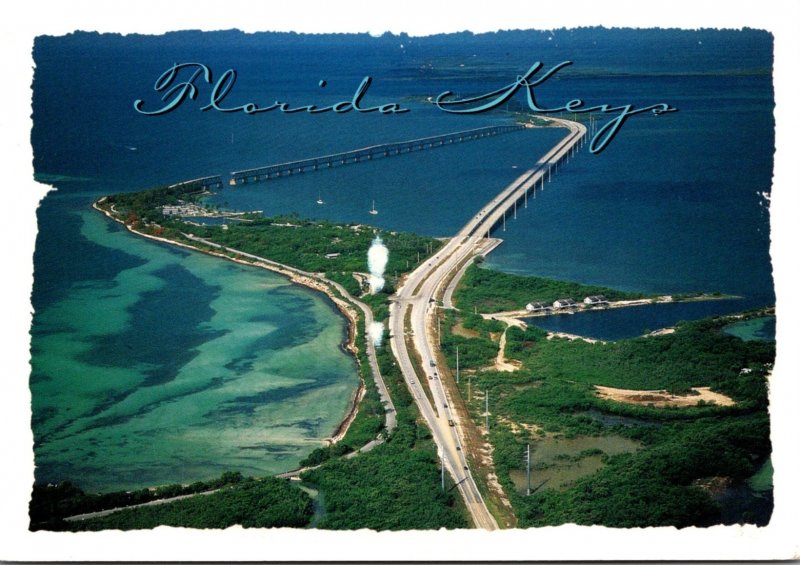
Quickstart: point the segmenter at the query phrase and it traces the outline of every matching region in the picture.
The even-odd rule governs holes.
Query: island
[[[537,316],[639,306],[660,302],[728,299],[718,294],[653,296],[567,282],[503,274],[482,268],[483,258],[501,243],[491,233],[586,142],[587,126],[580,122],[550,117],[548,125],[566,129],[565,138],[482,207],[457,234],[444,240],[353,224],[214,209],[203,203],[210,187],[201,179],[140,192],[110,195],[97,200],[92,207],[139,236],[275,272],[327,296],[350,323],[344,347],[356,360],[361,381],[346,419],[332,432],[327,445],[312,452],[297,469],[277,477],[246,478],[233,471],[214,481],[149,489],[135,493],[86,494],[68,484],[37,486],[31,507],[32,528],[64,530],[149,528],[161,524],[201,527],[305,527],[390,530],[476,527],[486,529],[579,523],[620,527],[699,526],[735,522],[762,523],[772,508],[768,493],[771,479],[767,386],[775,353],[774,342],[745,341],[724,332],[731,323],[774,315],[772,308],[659,328],[639,337],[612,342],[544,331],[531,322]],[[750,506],[736,510],[722,498],[747,487]],[[388,253],[377,272],[366,262],[371,249],[379,247]],[[207,508],[222,508],[212,516]]]

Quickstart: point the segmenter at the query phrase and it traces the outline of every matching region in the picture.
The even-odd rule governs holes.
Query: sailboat
[[[324,203],[324,202],[321,197],[321,190],[318,195],[318,200],[317,198],[316,202],[318,205],[323,205]]]
[[[377,215],[378,213],[378,212],[375,207],[375,202],[373,199],[372,204],[372,209],[368,212],[372,215]]]

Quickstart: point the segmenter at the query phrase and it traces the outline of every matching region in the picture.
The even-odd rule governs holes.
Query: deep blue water
[[[101,245],[102,238],[133,238],[113,226],[86,235],[86,210],[97,196],[366,146],[506,122],[510,115],[496,111],[473,116],[451,116],[423,102],[447,89],[466,97],[506,86],[539,59],[548,67],[568,59],[575,63],[536,89],[541,105],[557,106],[578,97],[590,104],[670,104],[680,111],[658,117],[632,116],[606,150],[597,156],[582,150],[497,236],[505,241],[487,260],[487,267],[625,289],[663,293],[717,291],[742,296],[742,300],[657,307],[551,318],[572,333],[624,335],[634,327],[655,329],[682,320],[774,303],[769,250],[769,217],[763,193],[770,192],[773,150],[772,37],[761,31],[587,30],[436,36],[430,38],[179,32],[157,37],[86,34],[38,38],[34,46],[35,72],[32,140],[36,177],[58,188],[41,206],[35,259],[33,353],[52,360],[60,355],[41,334],[53,330],[54,312],[90,287],[96,309],[121,297],[113,295],[119,277],[148,297],[150,276],[179,286],[185,305],[196,305],[195,313],[175,311],[181,300],[140,300],[127,328],[115,338],[93,336],[91,346],[119,363],[120,346],[146,328],[149,337],[129,359],[157,379],[168,379],[192,360],[166,352],[160,361],[156,344],[168,337],[174,325],[153,322],[167,316],[191,327],[174,346],[197,351],[217,335],[205,326],[224,275],[196,266],[190,275],[174,266],[186,261],[185,253],[169,250],[157,253],[158,269],[148,269],[151,253],[126,253],[127,244]],[[452,234],[479,207],[543,154],[564,132],[548,128],[238,188],[224,188],[213,200],[224,206],[358,222],[440,236]],[[150,109],[160,103],[151,85],[173,62],[205,62],[217,76],[230,67],[239,73],[229,103],[329,104],[349,99],[365,74],[374,78],[363,105],[396,102],[412,110],[404,114],[225,114],[198,110],[208,99],[208,87],[173,113],[149,118],[133,111],[133,100],[143,98]],[[35,422],[51,412],[34,399]],[[270,308],[279,308],[280,294],[266,294]],[[367,214],[374,199],[380,214]],[[230,329],[218,320],[217,332]],[[36,374],[38,380],[59,376]],[[326,205],[314,203],[320,193]]]
[[[607,341],[612,341],[640,336],[648,332],[672,326],[681,321],[692,320],[738,312],[760,305],[758,299],[727,299],[696,302],[684,302],[657,304],[615,309],[587,311],[571,315],[555,315],[525,319],[526,322],[549,331],[569,333]]]

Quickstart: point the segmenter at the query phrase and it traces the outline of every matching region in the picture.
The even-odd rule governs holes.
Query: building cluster
[[[207,215],[207,211],[198,205],[191,203],[187,203],[181,200],[180,199],[176,205],[164,205],[161,209],[163,215],[168,216],[196,216]]]
[[[580,305],[576,301],[570,298],[561,298],[550,304],[542,302],[531,302],[526,305],[527,312],[541,312],[562,310],[571,310],[576,308]],[[608,300],[603,295],[592,295],[584,298],[582,302],[584,305],[593,306],[608,305]]]

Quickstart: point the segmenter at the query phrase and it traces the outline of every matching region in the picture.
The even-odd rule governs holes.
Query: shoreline
[[[334,293],[325,281],[315,277],[312,273],[307,273],[279,263],[264,261],[250,262],[218,252],[207,250],[181,242],[144,233],[136,230],[109,212],[101,208],[97,205],[105,200],[105,196],[92,202],[92,208],[101,213],[111,220],[123,226],[132,234],[155,241],[180,247],[205,254],[214,257],[219,257],[243,265],[262,268],[269,271],[287,277],[290,282],[324,294],[344,317],[347,322],[347,339],[341,345],[342,349],[352,356],[356,364],[360,366],[356,341],[358,315],[351,310],[348,303]],[[344,417],[334,429],[330,436],[322,439],[323,445],[328,446],[338,443],[345,435],[358,413],[359,403],[366,393],[366,384],[359,373],[359,383],[352,397],[349,408]]]
[[[483,319],[500,321],[523,328],[527,326],[525,319],[534,318],[543,318],[558,315],[572,315],[589,312],[598,312],[623,308],[664,304],[738,299],[742,297],[731,295],[700,294],[695,296],[681,297],[676,297],[672,295],[665,295],[647,298],[614,301],[601,306],[595,306],[578,303],[573,307],[567,308],[529,311],[524,309],[480,314]]]

